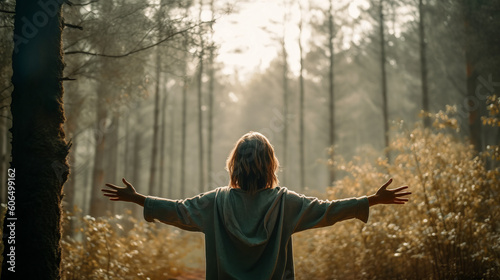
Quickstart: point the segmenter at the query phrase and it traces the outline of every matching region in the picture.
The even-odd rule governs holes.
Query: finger
[[[405,199],[397,198],[393,200],[396,202],[407,202],[408,200],[409,199]]]
[[[117,192],[117,190],[111,190],[105,189],[101,189],[101,191],[107,193],[111,193],[116,194]]]
[[[122,189],[124,188],[111,184],[104,184],[107,186],[111,188],[117,190]]]
[[[404,187],[400,187],[395,189],[390,189],[390,191],[395,192],[396,192],[396,193],[408,188],[408,186],[402,186]]]
[[[127,186],[130,187],[132,187],[132,185],[124,178],[122,178],[123,183]]]
[[[103,194],[104,196],[111,197],[118,197],[118,195],[114,194]]]
[[[392,183],[393,179],[391,177],[381,188],[385,190],[387,187],[388,186]]]
[[[410,192],[405,192],[403,193],[395,193],[395,195],[396,197],[409,195],[412,193]]]

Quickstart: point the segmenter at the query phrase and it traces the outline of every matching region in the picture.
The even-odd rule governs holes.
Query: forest
[[[263,133],[273,145],[280,163],[279,184],[300,193],[330,200],[368,195],[391,177],[396,185],[408,185],[413,194],[406,205],[381,206],[370,210],[369,222],[348,221],[295,234],[293,238],[296,279],[500,279],[500,35],[500,0],[275,0],[265,1],[187,0],[1,0],[0,7],[0,194],[3,236],[1,279],[205,279],[204,234],[188,232],[163,224],[145,222],[141,206],[109,201],[100,191],[106,183],[119,184],[124,177],[142,194],[177,199],[186,198],[229,184],[226,160],[236,141],[249,130]]]

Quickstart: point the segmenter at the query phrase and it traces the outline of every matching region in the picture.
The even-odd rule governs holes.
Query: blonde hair
[[[230,182],[229,186],[233,188],[238,188],[253,193],[260,189],[272,188],[278,185],[279,182],[276,173],[279,167],[279,162],[275,155],[273,147],[265,136],[260,133],[251,131],[240,138],[231,152],[225,164],[230,176]]]

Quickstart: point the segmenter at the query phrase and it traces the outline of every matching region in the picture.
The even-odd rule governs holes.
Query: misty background
[[[374,1],[219,1],[131,0],[97,1],[76,1],[64,6],[64,39],[66,136],[72,143],[70,180],[64,186],[64,207],[71,212],[76,205],[85,214],[96,216],[121,212],[124,205],[108,203],[99,192],[105,183],[121,184],[122,176],[132,183],[140,193],[173,198],[189,197],[228,184],[225,161],[235,142],[245,133],[252,130],[265,134],[274,146],[281,165],[278,176],[281,184],[292,190],[310,193],[323,191],[345,175],[338,163],[358,157],[391,159],[391,151],[386,148],[392,136],[402,129],[410,129],[417,125],[431,127],[421,110],[434,114],[445,110],[458,121],[452,125],[465,141],[470,141],[479,152],[500,141],[499,128],[480,128],[480,117],[487,115],[486,96],[494,94],[500,85],[498,69],[498,19],[494,17],[500,5],[492,0],[481,6],[475,1],[392,0]],[[10,112],[12,37],[13,17],[2,11],[0,19],[0,114],[1,187],[5,189],[10,156]],[[1,1],[1,11],[13,10],[14,1]],[[7,200],[2,190],[2,203]]]

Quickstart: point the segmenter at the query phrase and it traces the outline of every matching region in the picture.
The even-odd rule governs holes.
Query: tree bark
[[[1,190],[0,197],[0,203],[7,203],[7,177],[6,179],[7,173],[7,165],[8,167],[7,152],[6,146],[8,140],[7,139],[8,130],[7,125],[7,110],[1,109],[0,110],[0,156],[0,192]]]
[[[12,83],[14,87],[11,104],[12,120],[12,160],[8,174],[10,183],[9,196],[11,206],[5,217],[3,228],[3,241],[4,247],[2,269],[2,279],[60,279],[61,245],[61,214],[62,188],[69,174],[69,166],[67,160],[69,145],[66,141],[63,126],[65,119],[63,104],[63,84],[62,29],[61,4],[56,1],[52,2],[52,7],[44,9],[38,2],[18,0],[16,4],[15,12],[14,41],[15,46],[12,58],[12,66],[13,70]]]

